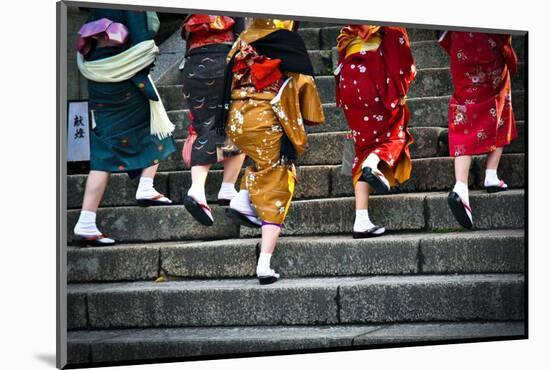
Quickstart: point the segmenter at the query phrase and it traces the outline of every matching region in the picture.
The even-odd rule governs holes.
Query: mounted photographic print
[[[68,140],[67,160],[89,159],[89,167],[60,168],[66,186],[59,218],[59,334],[58,367],[83,367],[452,343],[527,338],[526,282],[527,116],[527,31],[493,30],[376,22],[366,20],[318,19],[297,15],[288,17],[199,10],[105,5],[100,8],[64,1],[59,3],[60,57],[68,66],[61,74],[60,101],[69,105],[69,117],[60,117],[60,131]],[[76,143],[83,128],[90,147]]]

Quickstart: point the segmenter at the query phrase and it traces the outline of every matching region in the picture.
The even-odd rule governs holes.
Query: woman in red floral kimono
[[[408,130],[409,112],[405,102],[409,86],[415,75],[415,67],[406,30],[403,28],[366,25],[352,25],[343,28],[338,38],[339,65],[336,70],[336,99],[338,106],[342,107],[351,131],[350,135],[354,142],[355,154],[352,171],[356,202],[356,217],[353,232],[353,238],[364,238],[382,235],[386,229],[371,223],[368,213],[368,203],[369,195],[373,190],[378,194],[386,194],[394,184],[408,180],[412,167],[409,146],[414,141]]]
[[[497,177],[497,170],[503,147],[507,145],[517,136],[514,116],[511,101],[511,92],[510,73],[515,73],[517,68],[517,57],[511,45],[511,35],[449,31],[443,33],[439,40],[440,44],[450,56],[450,68],[454,89],[449,105],[449,147],[450,155],[455,157],[455,171],[456,183],[448,198],[449,205],[457,221],[465,228],[473,228],[472,210],[469,204],[468,189],[468,177],[472,155],[488,153],[484,185],[488,192],[492,193],[507,190],[507,185]]]

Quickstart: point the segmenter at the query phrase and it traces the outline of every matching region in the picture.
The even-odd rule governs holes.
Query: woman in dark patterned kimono
[[[218,204],[227,205],[236,196],[235,184],[245,157],[236,147],[225,141],[225,136],[217,133],[216,113],[223,89],[223,79],[227,55],[236,37],[244,29],[244,19],[202,14],[195,14],[187,17],[182,28],[182,36],[187,42],[187,52],[183,72],[184,85],[183,92],[190,110],[191,123],[188,137],[184,146],[183,155],[185,164],[191,166],[192,184],[184,199],[184,206],[198,222],[209,227],[214,221],[205,197],[205,183],[209,170],[214,163],[223,161],[224,165],[223,180],[218,195]]]
[[[356,217],[353,230],[353,238],[366,238],[382,235],[386,228],[372,224],[368,214],[369,193],[386,194],[395,183],[402,183],[410,178],[412,164],[408,146],[414,142],[408,130],[409,113],[406,103],[406,98],[410,84],[415,76],[415,67],[406,30],[398,27],[384,27],[368,25],[352,25],[343,28],[338,38],[339,65],[336,70],[336,101],[338,106],[343,108],[346,119],[351,130],[350,137],[353,141],[355,150],[352,171],[356,202]]]
[[[132,177],[141,176],[135,198],[140,206],[171,204],[170,200],[153,188],[153,180],[160,162],[176,149],[171,133],[174,127],[169,120],[153,83],[149,76],[149,69],[158,54],[158,49],[153,40],[159,25],[156,13],[152,12],[92,9],[88,23],[81,28],[77,56],[79,69],[88,80],[88,91],[92,117],[90,172],[87,179],[81,214],[73,232],[87,244],[96,245],[111,245],[116,242],[101,233],[96,226],[96,212],[105,190],[111,172],[126,172]]]
[[[517,57],[511,45],[511,35],[449,31],[442,34],[439,41],[441,46],[449,53],[451,75],[454,87],[454,93],[449,102],[449,147],[450,155],[455,157],[455,171],[456,183],[448,198],[450,208],[457,221],[465,228],[473,228],[472,210],[469,204],[468,177],[472,155],[488,153],[487,158],[484,186],[489,193],[507,190],[507,185],[497,177],[497,170],[504,146],[508,145],[517,135],[511,100],[511,90],[510,73],[516,73]]]

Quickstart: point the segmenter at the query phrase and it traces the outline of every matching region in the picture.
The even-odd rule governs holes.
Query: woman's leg
[[[192,197],[198,202],[201,203],[206,204],[205,187],[207,177],[210,169],[212,165],[210,163],[205,165],[197,165],[191,167],[191,172],[192,184],[187,194]]]
[[[136,192],[136,198],[139,204],[144,205],[157,205],[168,204],[172,203],[171,200],[166,197],[155,190],[154,185],[154,178],[158,169],[159,165],[157,164],[143,169],[141,175],[137,191]]]
[[[448,197],[448,203],[452,213],[460,225],[466,228],[473,228],[473,222],[472,213],[469,202],[468,177],[472,158],[469,156],[460,156],[455,158],[454,162],[456,183],[452,191]]]
[[[238,177],[244,161],[246,155],[243,153],[236,155],[232,156],[224,160],[224,166],[223,183],[230,183],[235,184]]]
[[[207,203],[205,192],[205,186],[208,173],[211,167],[210,163],[205,165],[200,165],[192,166],[191,169],[192,184],[184,198],[184,204],[188,212],[201,224],[207,226],[212,226],[214,221],[211,210]]]
[[[460,156],[455,158],[454,162],[455,174],[455,178],[457,182],[461,182],[468,185],[468,180],[472,157],[470,156]]]
[[[239,175],[241,169],[246,156],[244,153],[229,157],[224,160],[224,167],[223,180],[220,189],[218,193],[218,200],[223,202],[225,206],[237,195],[237,191],[235,189],[235,184]]]
[[[357,181],[355,188],[355,198],[356,214],[353,229],[353,235],[357,238],[384,234],[385,230],[384,228],[380,228],[376,229],[377,226],[370,220],[368,211],[369,197],[373,190],[369,184],[363,181]]]
[[[109,178],[109,172],[91,170],[87,178],[83,202],[82,210],[88,211],[96,213],[105,191]]]
[[[157,164],[146,168],[142,170],[141,177],[143,177],[154,178],[158,169],[159,165]]]
[[[459,195],[463,202],[469,204],[469,197],[468,188],[469,174],[472,158],[471,156],[459,156],[454,159],[455,176],[456,182],[453,191]]]
[[[355,200],[356,210],[367,210],[368,208],[369,192],[370,188],[368,184],[366,182],[362,181],[357,181],[356,185],[355,186]]]

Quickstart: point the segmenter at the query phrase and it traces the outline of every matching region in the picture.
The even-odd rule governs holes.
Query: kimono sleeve
[[[305,151],[307,146],[307,135],[304,127],[299,98],[299,87],[296,80],[291,76],[286,79],[276,96],[270,102],[273,110],[277,116],[286,136],[298,154],[302,155]]]
[[[313,76],[299,74],[296,78],[300,108],[304,124],[309,125],[316,125],[324,123],[325,118],[320,97]]]
[[[383,42],[383,47],[385,58],[389,73],[396,86],[399,97],[403,98],[407,96],[410,84],[414,80],[416,73],[416,68],[409,41],[408,35],[405,29],[394,27],[388,27],[385,31]]]

